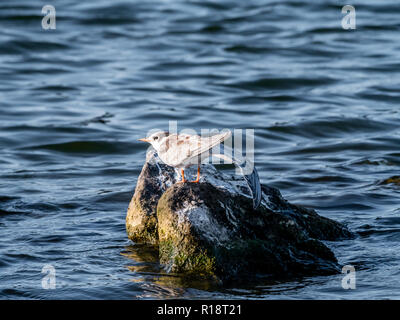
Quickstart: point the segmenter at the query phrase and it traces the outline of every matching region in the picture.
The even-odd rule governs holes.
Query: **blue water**
[[[359,1],[351,3],[356,9],[356,30],[343,30],[341,9],[347,2],[326,0],[278,1],[209,1],[81,1],[73,0],[55,1],[1,0],[0,8],[0,299],[135,299],[139,298],[376,299],[400,299],[400,283],[400,181],[390,178],[399,175],[400,158],[399,75],[400,25],[398,1]],[[158,264],[156,252],[153,248],[135,244],[128,240],[125,231],[126,211],[145,157],[146,146],[135,140],[155,128],[167,129],[169,120],[178,120],[178,129],[227,128],[255,128],[255,160],[262,182],[277,187],[289,201],[314,208],[322,215],[345,223],[358,235],[357,239],[326,243],[334,251],[341,265],[353,265],[356,269],[356,290],[344,290],[341,285],[342,275],[298,279],[291,281],[241,284],[220,288],[206,282],[187,281],[179,276],[165,274]],[[42,7],[50,3],[56,7],[56,30],[42,30]],[[42,289],[42,267],[49,264],[56,270],[56,289]]]

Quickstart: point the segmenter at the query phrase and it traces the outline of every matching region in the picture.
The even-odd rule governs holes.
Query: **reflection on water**
[[[188,278],[178,274],[170,273],[165,272],[159,263],[158,256],[158,247],[156,246],[138,244],[125,247],[127,251],[120,253],[131,260],[134,265],[127,265],[127,269],[133,273],[132,281],[139,284],[145,289],[146,293],[139,296],[142,298],[176,298],[185,296],[185,289],[194,288],[197,290],[208,291],[217,289],[219,285],[211,280],[203,279],[198,279]]]
[[[399,39],[398,2],[393,0],[375,1],[367,0],[357,5],[357,30],[347,32],[341,28],[341,4],[334,0],[276,1],[268,0],[224,1],[103,1],[87,2],[68,0],[56,4],[57,29],[45,31],[41,29],[41,5],[27,0],[0,2],[0,151],[0,298],[81,299],[196,298],[332,299],[399,298],[400,221],[399,190],[400,140],[399,95]],[[321,214],[347,224],[361,236],[353,240],[328,243],[342,265],[353,264],[357,271],[357,290],[342,290],[341,275],[297,279],[286,282],[235,283],[224,288],[205,281],[189,281],[178,275],[166,274],[158,264],[154,249],[132,244],[127,238],[125,230],[126,211],[145,157],[146,146],[135,140],[153,128],[167,129],[169,120],[178,120],[178,129],[255,128],[255,160],[262,182],[279,188],[289,201],[314,208]],[[42,290],[42,267],[47,264],[56,268],[57,286],[56,290]]]

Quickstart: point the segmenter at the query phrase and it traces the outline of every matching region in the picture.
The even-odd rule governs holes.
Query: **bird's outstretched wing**
[[[245,180],[252,195],[253,201],[253,209],[257,209],[261,202],[262,191],[258,173],[254,165],[249,160],[240,158],[233,157],[229,157],[224,154],[216,154],[212,156],[225,160],[230,161],[238,168],[239,168]],[[248,166],[252,167],[252,171],[249,173],[247,169],[244,169],[250,167]]]
[[[243,174],[244,177],[252,193],[253,199],[253,205],[254,209],[257,209],[261,202],[261,200],[262,192],[260,183],[258,173],[255,167],[253,167],[253,172],[249,175],[247,175]]]

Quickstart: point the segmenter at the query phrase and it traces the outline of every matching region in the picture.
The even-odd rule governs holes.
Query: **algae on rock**
[[[174,184],[179,178],[173,169],[158,162],[154,155],[150,155],[141,172],[127,215],[127,230],[129,238],[136,242],[141,242],[158,244],[160,261],[167,271],[183,273],[193,276],[209,277],[221,280],[226,280],[263,275],[278,277],[286,277],[304,275],[332,274],[341,271],[333,252],[320,240],[337,240],[350,238],[354,235],[343,225],[330,219],[320,216],[313,210],[290,204],[283,198],[277,189],[262,185],[263,196],[260,207],[254,210],[252,204],[252,198],[243,180],[239,177],[229,176],[218,171],[211,165],[202,165],[202,178],[199,184]]]

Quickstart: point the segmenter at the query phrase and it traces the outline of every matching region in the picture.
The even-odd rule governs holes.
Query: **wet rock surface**
[[[340,240],[353,237],[352,233],[343,225],[330,219],[320,216],[313,210],[291,204],[282,197],[279,190],[264,185],[261,205],[254,211],[251,196],[244,181],[240,176],[228,175],[216,170],[213,165],[201,165],[202,178],[199,183],[175,183],[180,178],[174,169],[159,162],[150,152],[138,180],[134,195],[128,209],[126,224],[128,237],[136,243],[150,243],[158,245],[160,262],[168,271],[185,273],[192,276],[209,277],[224,281],[262,275],[284,278],[294,276],[332,274],[341,271],[333,252],[321,240]]]

